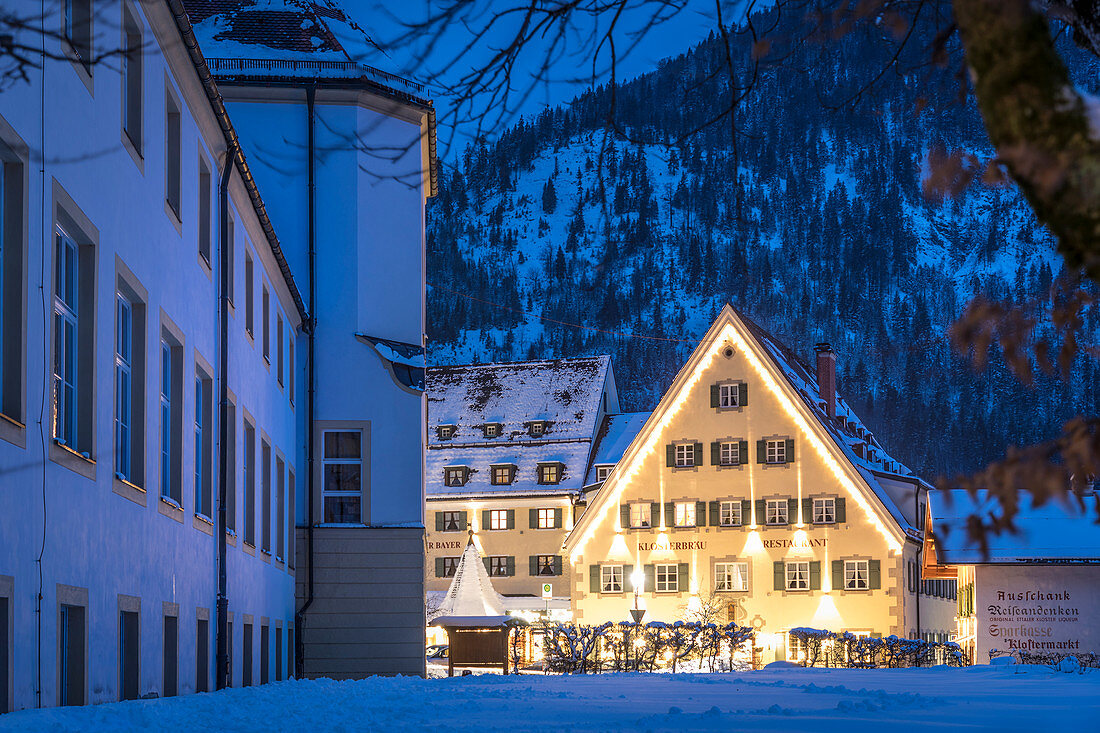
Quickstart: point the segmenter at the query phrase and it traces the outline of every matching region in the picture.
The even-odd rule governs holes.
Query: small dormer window
[[[533,421],[529,423],[528,428],[529,435],[533,437],[542,437],[546,431],[546,423],[543,421]]]
[[[456,432],[456,426],[452,425],[441,425],[437,427],[437,435],[439,440],[449,440],[453,438]]]
[[[494,485],[508,485],[513,482],[515,471],[515,465],[509,464],[499,464],[491,467],[491,483]]]
[[[501,424],[497,423],[487,423],[482,426],[484,438],[493,438],[501,436]]]
[[[538,465],[538,482],[541,484],[556,484],[560,483],[562,476],[562,464],[558,463],[544,463]]]
[[[600,465],[596,467],[595,477],[597,482],[605,481],[608,477],[615,465],[611,464],[609,465]]]
[[[468,467],[464,466],[451,466],[445,468],[445,485],[449,487],[457,487],[464,486],[468,480],[470,471]]]

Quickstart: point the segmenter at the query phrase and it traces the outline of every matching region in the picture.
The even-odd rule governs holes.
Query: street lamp
[[[637,568],[631,573],[630,580],[633,587],[634,595],[634,607],[629,610],[635,623],[634,636],[632,643],[636,659],[640,652],[641,640],[638,634],[640,623],[645,613],[645,609],[639,607],[639,598],[640,588],[643,586],[645,577],[644,572],[641,568]]]

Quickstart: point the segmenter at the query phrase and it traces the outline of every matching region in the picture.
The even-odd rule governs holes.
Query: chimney
[[[825,403],[825,410],[829,420],[834,420],[836,416],[836,355],[829,343],[820,343],[815,346],[817,379],[820,396]]]

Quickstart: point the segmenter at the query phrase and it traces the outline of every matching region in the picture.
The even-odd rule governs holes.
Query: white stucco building
[[[315,172],[308,140],[286,168],[266,154],[265,143],[308,137],[305,97],[251,115],[249,104],[228,103],[206,60],[215,36],[196,33],[191,20],[214,4],[230,12],[239,2],[64,0],[47,4],[44,33],[27,32],[16,42],[45,49],[45,63],[0,91],[0,590],[0,710],[177,694],[277,680],[298,673],[344,676],[423,671],[423,404],[420,391],[423,320],[423,203],[430,190],[429,105],[405,97],[377,112],[367,93],[315,89],[317,114],[341,118],[325,121],[328,149]],[[361,149],[333,131],[374,115],[381,121],[358,138],[381,145],[412,140],[407,157],[386,162],[375,178],[358,177]],[[333,551],[346,553],[339,573],[309,561]],[[340,653],[322,630],[345,620]],[[410,185],[398,170],[418,169],[421,182]]]

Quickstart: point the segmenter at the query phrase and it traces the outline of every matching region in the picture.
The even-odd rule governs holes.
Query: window
[[[18,422],[24,422],[24,334],[26,329],[25,314],[25,280],[23,274],[26,246],[24,231],[27,201],[24,188],[24,159],[0,140],[0,413]]]
[[[254,337],[254,262],[250,252],[246,250],[245,255],[245,328],[247,333],[250,337]]]
[[[118,478],[128,481],[132,480],[131,466],[132,450],[131,423],[133,408],[132,380],[133,354],[132,342],[133,316],[131,304],[120,292],[116,297],[115,412],[115,473]]]
[[[693,527],[697,525],[696,502],[692,501],[688,502],[676,502],[674,505],[673,523],[675,527]]]
[[[236,412],[236,406],[231,399],[226,406],[226,418],[227,428],[226,432],[228,439],[226,447],[226,530],[235,533],[236,527],[236,457],[237,453]]]
[[[281,388],[284,384],[284,345],[283,322],[281,313],[276,313],[276,346],[277,352],[276,361],[277,367],[276,371],[277,377],[277,382]]]
[[[808,590],[810,587],[810,563],[807,561],[797,561],[785,563],[786,579],[786,590]]]
[[[295,399],[295,342],[293,333],[288,333],[287,368],[287,375],[289,399],[292,406]]]
[[[182,123],[180,109],[171,92],[166,89],[166,115],[165,119],[166,149],[165,166],[166,184],[166,202],[177,220],[182,220],[181,195],[181,147]],[[208,263],[210,259],[209,238],[211,179],[209,168],[203,160],[199,167],[199,221],[200,225],[199,238],[200,253],[204,255]],[[205,223],[202,217],[205,206]],[[204,240],[206,249],[204,253],[203,247]]]
[[[270,363],[270,294],[265,283],[262,287],[262,322],[261,324],[263,331],[261,338],[262,346],[262,355],[266,362]]]
[[[656,592],[679,592],[678,572],[678,568],[677,564],[657,564],[655,569],[656,573]]]
[[[560,575],[560,557],[553,555],[539,555],[535,557],[534,574],[540,576],[555,576]]]
[[[489,510],[489,525],[488,529],[493,530],[503,530],[509,528],[508,515],[508,510]]]
[[[812,520],[814,524],[830,524],[836,522],[835,501],[833,498],[813,498],[813,516]]]
[[[295,522],[296,494],[295,474],[292,470],[288,470],[287,484],[288,510],[289,514],[287,522],[288,531],[287,542],[287,561],[288,565],[292,570],[295,566],[296,540]]]
[[[283,640],[282,628],[276,626],[275,631],[275,658],[274,669],[276,681],[282,681],[282,670],[283,650],[282,646]]]
[[[161,496],[172,501],[178,506],[182,504],[182,398],[182,347],[167,329],[162,329],[160,356],[160,476]]]
[[[556,463],[549,464],[540,464],[538,467],[538,478],[540,484],[558,484],[561,479],[561,465]]]
[[[231,306],[235,303],[235,224],[232,216],[228,216],[226,224],[226,239],[225,243],[226,249],[225,257],[226,265],[226,296]]]
[[[715,591],[748,591],[748,562],[723,562],[715,564]]]
[[[463,486],[467,482],[468,474],[468,467],[445,467],[445,485],[453,487]]]
[[[54,271],[55,289],[53,319],[54,323],[53,426],[53,437],[60,443],[77,450],[78,393],[79,329],[78,302],[81,296],[79,270],[79,249],[75,242],[59,229],[56,236],[56,246]]]
[[[444,557],[436,559],[439,565],[439,573],[440,577],[449,578],[455,576],[460,559],[459,557]]]
[[[256,498],[256,460],[255,429],[253,425],[246,420],[244,424],[244,463],[243,470],[245,489],[244,541],[254,547],[256,543],[255,534]]]
[[[272,520],[271,451],[270,443],[261,438],[260,464],[261,486],[261,497],[259,508],[261,515],[261,550],[266,553],[270,553],[271,549]]]
[[[545,431],[545,423],[540,421],[534,421],[529,424],[529,434],[533,437],[540,437],[544,435]]]
[[[788,524],[788,509],[789,505],[787,499],[767,499],[766,506],[765,523],[769,525],[783,525]]]
[[[454,436],[456,428],[452,425],[443,425],[437,427],[437,435],[440,440],[449,440]]]
[[[484,437],[489,438],[498,437],[501,433],[501,426],[496,423],[488,423],[483,426]]]
[[[358,431],[325,431],[323,439],[324,449],[323,466],[323,490],[324,522],[329,523],[361,523],[362,482],[362,433]]]
[[[275,462],[276,468],[276,497],[275,504],[276,520],[275,524],[276,534],[275,553],[277,559],[285,559],[285,537],[286,533],[285,504],[285,474],[285,463],[281,457],[277,457]]]
[[[212,417],[212,380],[201,369],[197,371],[194,383],[195,396],[194,413],[194,475],[195,513],[209,519],[213,518],[212,503],[212,448],[213,444]]]
[[[721,384],[719,387],[719,407],[724,408],[733,408],[739,406],[739,395],[738,384]]]
[[[178,617],[166,614],[163,618],[162,681],[163,679],[162,696],[167,697],[178,695]]]
[[[611,473],[615,465],[603,465],[596,467],[596,473],[595,477],[597,482],[605,481]]]
[[[490,576],[497,577],[506,577],[514,575],[514,557],[506,556],[492,556],[488,558],[488,568]]]
[[[786,440],[766,440],[766,463],[771,464],[781,464],[787,462],[786,444]]]
[[[0,714],[11,711],[11,703],[9,699],[9,689],[10,683],[9,664],[12,657],[11,642],[9,631],[10,605],[9,597],[0,596]]]
[[[719,507],[719,524],[722,526],[739,526],[743,524],[742,513],[742,503],[739,501],[722,501]]]
[[[242,686],[251,686],[253,683],[253,670],[254,666],[253,659],[253,624],[247,622],[243,624],[242,665]]]
[[[844,590],[867,590],[869,587],[869,563],[865,560],[848,560],[844,562]]]
[[[209,692],[209,618],[200,618],[197,620],[196,633],[196,692]]]
[[[142,36],[140,23],[127,5],[124,10],[123,21],[124,46],[121,59],[123,86],[123,129],[136,151],[141,155],[142,143],[142,117],[143,59]]]
[[[742,460],[740,452],[740,443],[735,441],[720,442],[719,451],[719,465],[728,466],[741,464]]]
[[[624,569],[622,565],[602,565],[600,568],[600,592],[605,593],[619,593],[623,592],[623,585]]]
[[[119,700],[135,700],[139,698],[139,661],[140,657],[139,646],[139,613],[132,611],[120,611],[119,624],[119,653],[118,657],[119,671]]]
[[[445,511],[441,513],[441,531],[450,532],[462,531],[465,527],[465,513],[460,511]]]
[[[234,661],[233,650],[233,626],[232,613],[229,613],[226,630],[226,650],[228,670],[226,684],[229,687],[233,687],[233,665]]]
[[[59,631],[59,706],[84,705],[86,685],[85,678],[86,666],[85,661],[86,637],[85,610],[84,606],[62,604],[60,608]]]
[[[92,0],[64,0],[64,23],[63,28],[64,36],[80,63],[91,73],[93,60],[92,53],[93,36],[92,23]]]
[[[630,527],[635,528],[648,528],[652,526],[653,509],[651,504],[647,502],[641,502],[639,503],[632,503],[629,505],[630,517]]]
[[[553,529],[558,528],[559,524],[557,518],[558,514],[558,510],[551,508],[542,508],[536,510],[537,529]]]
[[[804,662],[807,658],[807,646],[805,640],[788,632],[787,637],[787,660],[793,662]]]
[[[514,466],[508,465],[492,466],[491,484],[496,485],[507,485],[512,483],[514,472]]]
[[[691,443],[685,444],[677,444],[675,447],[675,466],[680,467],[695,466],[695,446]]]

